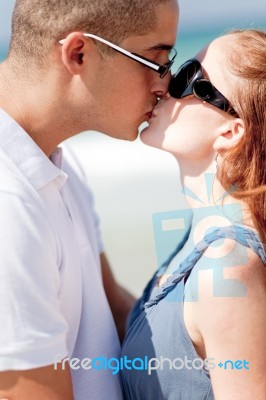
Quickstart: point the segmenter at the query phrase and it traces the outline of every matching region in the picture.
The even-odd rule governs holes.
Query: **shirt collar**
[[[62,158],[62,151],[59,147],[55,150],[50,160],[18,123],[13,119],[4,111],[0,108],[0,147],[8,157],[14,163],[37,190],[55,179],[57,183],[61,188],[67,180],[67,175],[61,170]]]

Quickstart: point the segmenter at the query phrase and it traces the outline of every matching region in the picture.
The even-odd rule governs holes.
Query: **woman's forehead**
[[[196,57],[201,63],[204,70],[208,77],[211,81],[218,89],[222,89],[221,92],[225,95],[230,92],[229,88],[235,82],[235,77],[231,71],[230,66],[231,48],[232,38],[230,35],[226,35],[214,40],[197,54]]]

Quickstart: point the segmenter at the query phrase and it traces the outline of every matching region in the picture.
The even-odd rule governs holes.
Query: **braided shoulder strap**
[[[165,283],[161,286],[161,290],[157,292],[155,296],[144,304],[146,309],[156,304],[164,298],[165,298],[168,293],[173,290],[176,285],[190,272],[212,242],[224,238],[232,239],[245,246],[250,248],[260,257],[264,264],[266,264],[266,254],[262,244],[257,234],[250,229],[236,225],[231,225],[233,226],[220,227],[207,234],[195,247],[188,257],[187,256],[180,265],[179,269],[169,277]]]

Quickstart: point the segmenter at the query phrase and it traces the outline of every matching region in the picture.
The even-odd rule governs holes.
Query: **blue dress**
[[[266,264],[266,255],[260,239],[254,231],[242,226],[234,225],[216,229],[205,236],[203,240],[197,244],[193,251],[180,265],[177,271],[173,273],[161,287],[156,286],[157,278],[165,272],[168,262],[153,277],[145,289],[142,296],[137,302],[129,317],[127,334],[122,349],[122,358],[129,360],[134,360],[134,366],[130,368],[130,364],[121,370],[121,376],[125,399],[130,400],[214,400],[209,372],[197,353],[185,326],[183,314],[185,283],[193,268],[211,243],[222,238],[230,238],[245,246],[251,248]],[[154,358],[160,361],[153,360],[151,364],[155,369],[149,372],[148,361]],[[187,363],[188,368],[183,366],[185,360],[195,360],[193,369],[191,363]],[[176,254],[182,246],[180,243],[175,253]],[[172,366],[169,360],[176,360]]]

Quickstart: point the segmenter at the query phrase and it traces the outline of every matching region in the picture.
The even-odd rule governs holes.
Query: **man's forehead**
[[[156,25],[153,30],[143,35],[137,36],[137,35],[129,37],[123,40],[123,45],[136,46],[144,50],[150,51],[169,50],[175,45],[176,39],[178,19],[179,15],[179,11],[178,4],[176,0],[169,0],[165,2],[158,5],[156,9]]]

